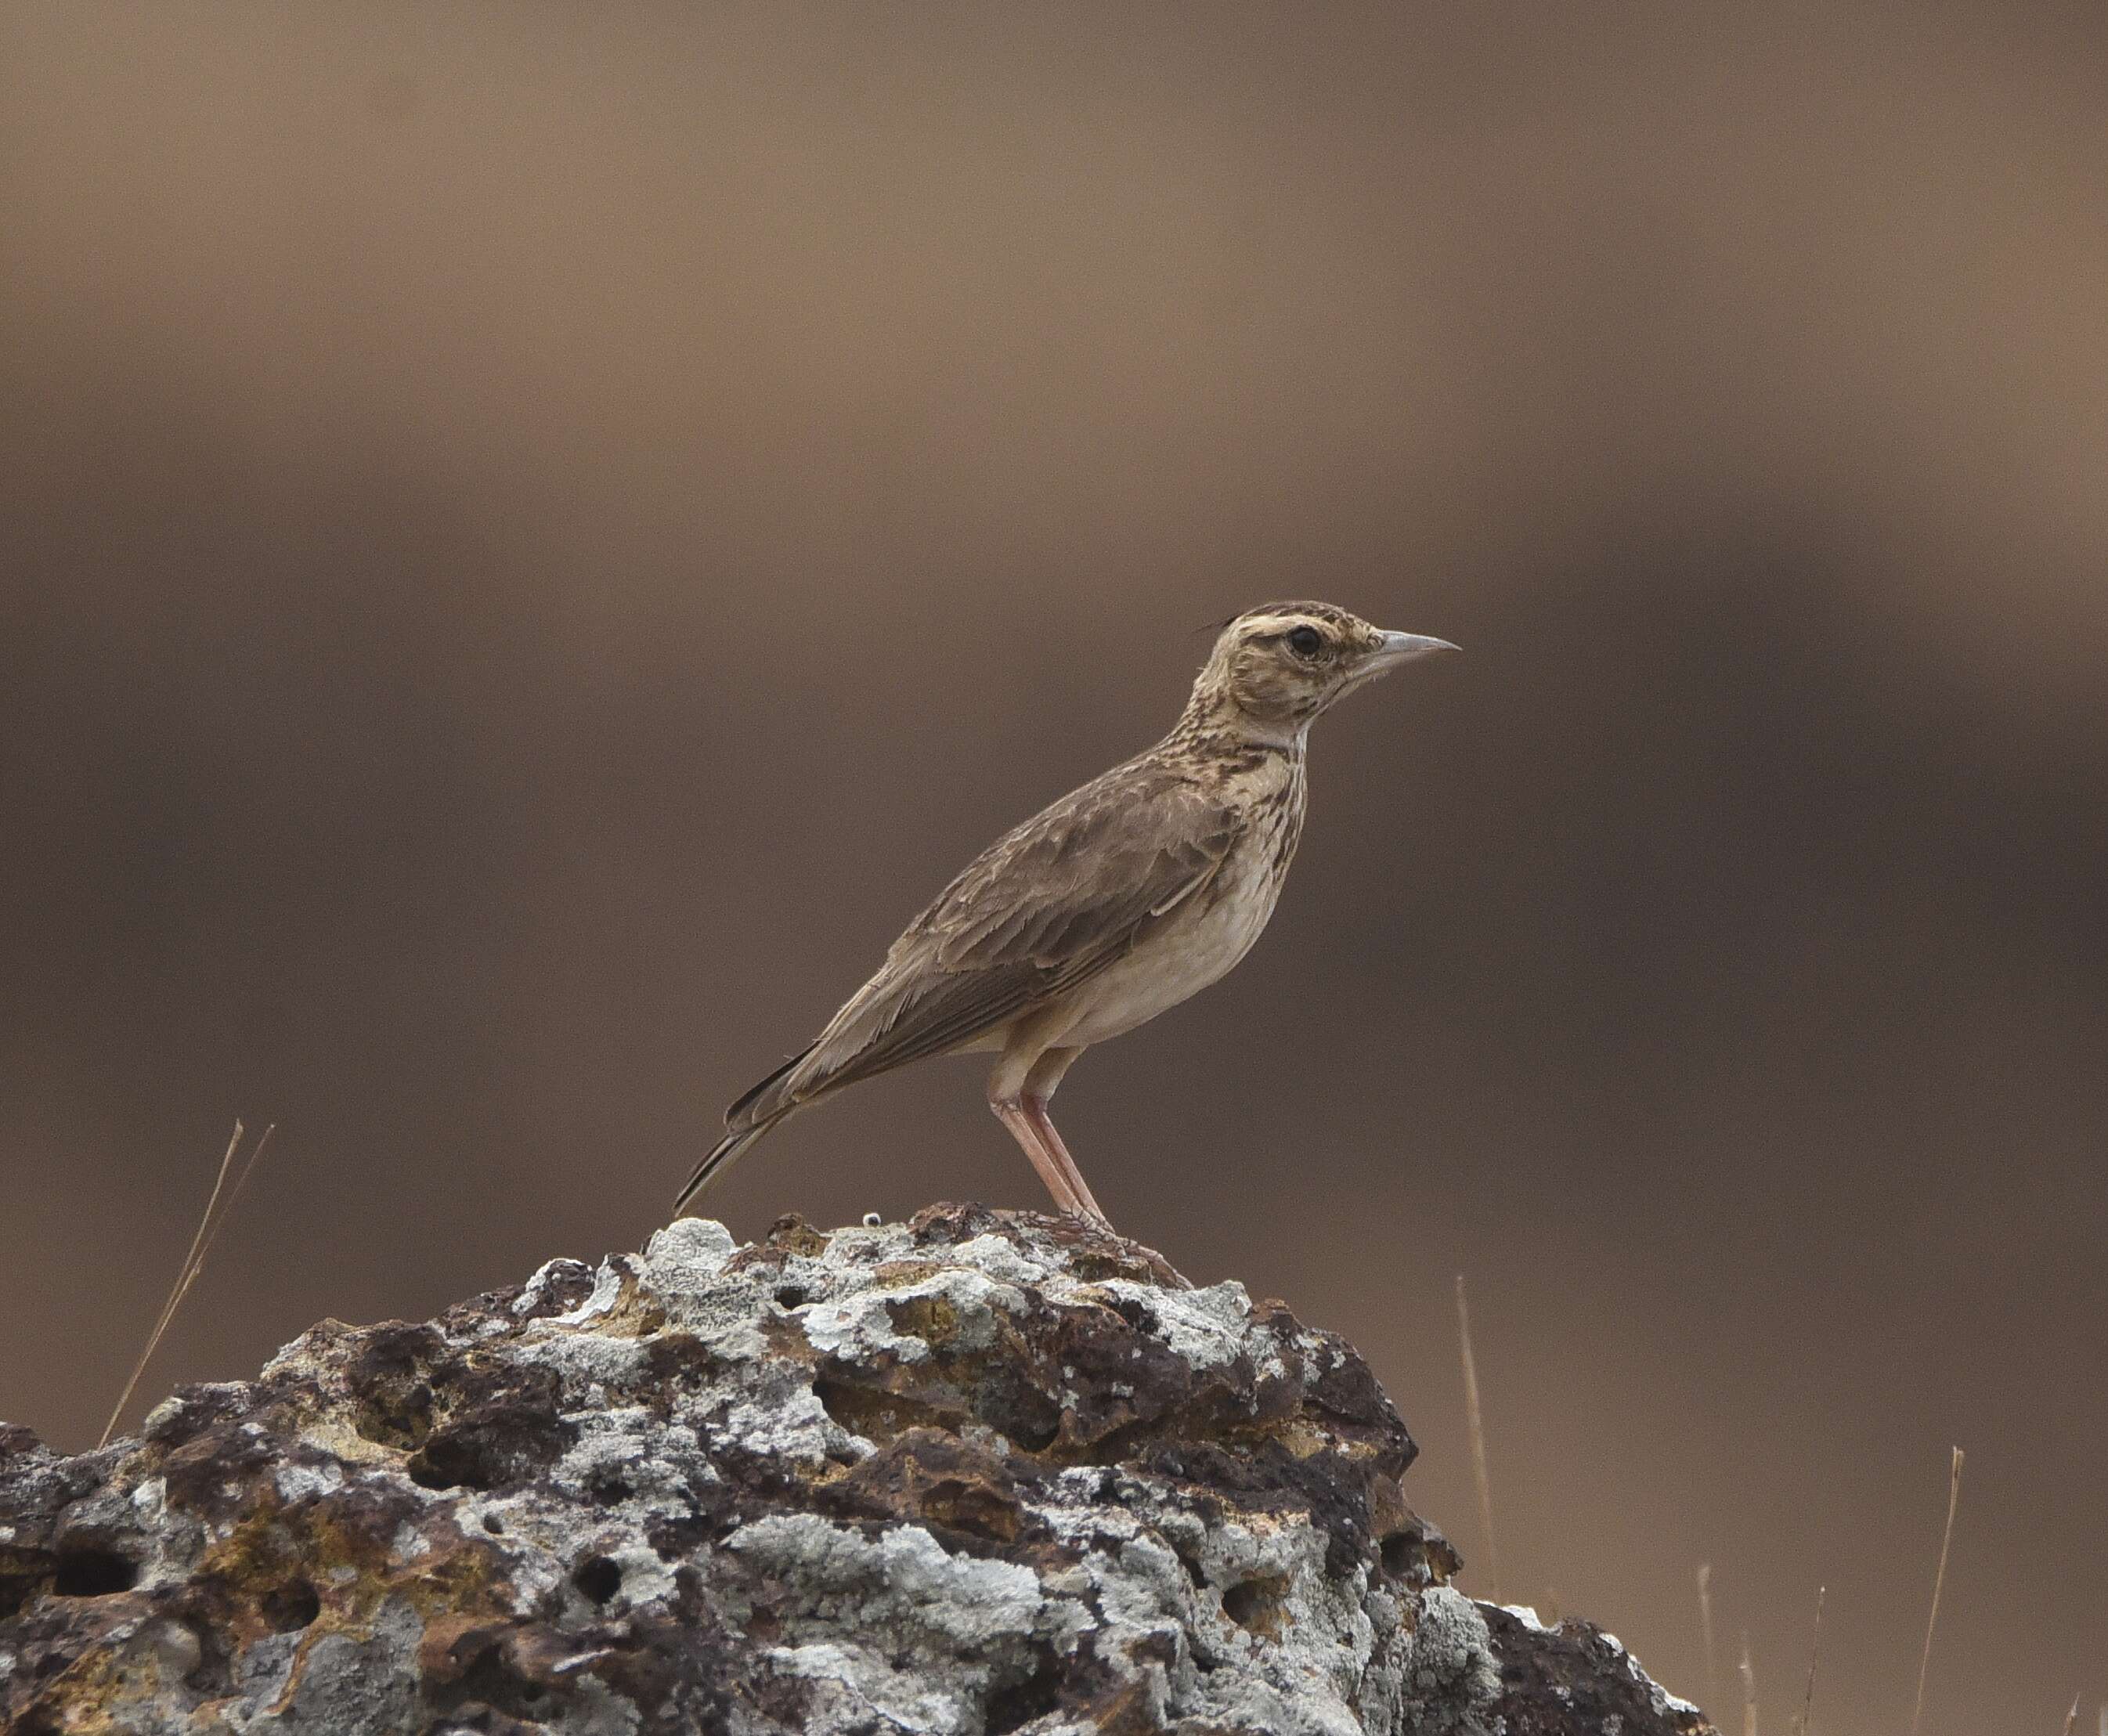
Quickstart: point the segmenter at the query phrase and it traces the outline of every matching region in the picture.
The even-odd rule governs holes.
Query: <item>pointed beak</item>
[[[1399,632],[1385,632],[1381,645],[1368,655],[1370,665],[1379,670],[1385,670],[1432,653],[1459,652],[1460,647],[1439,638]]]

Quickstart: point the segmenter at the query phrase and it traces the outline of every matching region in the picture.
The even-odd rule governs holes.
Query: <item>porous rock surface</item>
[[[425,1323],[320,1324],[286,1348],[255,1382],[185,1387],[148,1415],[140,1438],[70,1458],[0,1427],[0,1726],[11,1732],[361,1732],[1110,1733],[1687,1736],[1709,1728],[1596,1630],[1475,1604],[1449,1585],[1457,1558],[1401,1495],[1414,1443],[1352,1346],[1228,1283],[1195,1290],[1146,1248],[1068,1220],[969,1206],[932,1208],[908,1224],[822,1233],[787,1219],[761,1243],[737,1247],[720,1224],[689,1219],[595,1269],[565,1260]]]

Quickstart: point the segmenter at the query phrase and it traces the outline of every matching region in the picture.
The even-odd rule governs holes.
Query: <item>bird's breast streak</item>
[[[1085,1045],[1115,1037],[1169,1009],[1226,975],[1245,956],[1263,930],[1277,901],[1286,855],[1294,850],[1293,819],[1284,813],[1277,823],[1256,826],[1207,887],[1177,909],[1162,927],[1146,936],[1130,954],[1090,980],[1077,993],[1078,1020],[1061,1039],[1065,1044]]]

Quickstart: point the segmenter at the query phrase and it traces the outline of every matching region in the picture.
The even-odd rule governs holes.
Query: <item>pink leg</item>
[[[1074,1215],[1085,1211],[1085,1204],[1072,1190],[1062,1165],[1039,1138],[1037,1124],[1025,1105],[1015,1098],[1002,1098],[990,1095],[989,1107],[1025,1153],[1050,1193],[1059,1211]]]
[[[1048,1113],[1044,1098],[1026,1098],[1022,1107],[1079,1203],[1076,1208],[1108,1229],[1111,1227],[1104,1212],[1097,1205]]]
[[[1067,1147],[1052,1121],[1047,1104],[1068,1068],[1083,1051],[1079,1047],[1051,1049],[1038,1058],[1028,1075],[1021,1098],[1022,1106],[1044,1146],[1060,1168],[1069,1187],[1086,1214],[1109,1229],[1110,1223],[1097,1204]]]

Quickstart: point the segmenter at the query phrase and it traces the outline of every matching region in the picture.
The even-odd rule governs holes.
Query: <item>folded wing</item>
[[[1129,765],[1104,775],[1010,832],[971,863],[904,931],[877,974],[843,1008],[811,1047],[732,1107],[727,1125],[735,1130],[766,1121],[820,1094],[922,1057],[967,1046],[1087,980],[1123,955],[1173,909],[1206,886],[1230,851],[1236,829],[1232,811],[1173,770]]]

